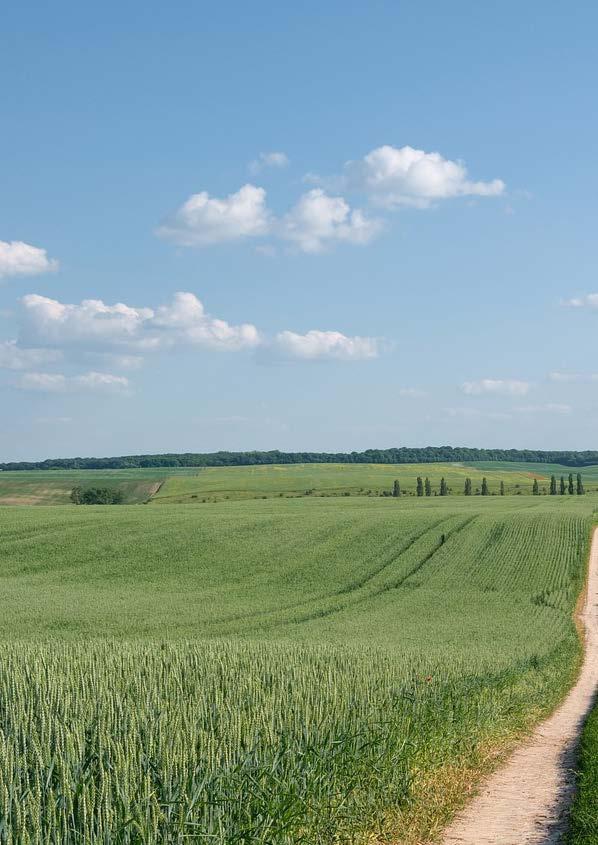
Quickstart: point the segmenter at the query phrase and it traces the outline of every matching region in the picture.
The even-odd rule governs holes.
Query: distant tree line
[[[86,469],[131,469],[138,468],[217,467],[253,465],[312,463],[341,463],[354,464],[365,463],[388,464],[479,461],[504,461],[546,463],[556,463],[572,467],[598,464],[598,451],[552,451],[485,449],[443,446],[415,448],[404,447],[381,450],[371,449],[360,452],[338,453],[262,451],[236,452],[221,451],[212,453],[171,453],[98,458],[93,457],[56,459],[33,462],[12,462],[0,463],[0,470],[11,471],[19,470]]]
[[[83,488],[77,485],[72,491],[70,496],[71,502],[77,505],[111,505],[122,504],[123,500],[123,495],[121,490],[109,488]]]

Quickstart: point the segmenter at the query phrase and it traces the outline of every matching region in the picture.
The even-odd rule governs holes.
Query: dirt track
[[[527,842],[536,845],[554,845],[561,842],[566,828],[568,811],[575,787],[574,767],[577,742],[584,719],[591,707],[598,685],[598,528],[593,535],[590,557],[587,596],[581,618],[586,634],[586,647],[582,669],[576,684],[558,710],[535,730],[533,734],[485,784],[480,793],[456,819],[444,834],[443,845],[489,845],[522,845]]]

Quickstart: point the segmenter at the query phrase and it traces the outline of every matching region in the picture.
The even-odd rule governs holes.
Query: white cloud
[[[399,395],[403,397],[412,398],[423,398],[427,396],[427,392],[421,389],[417,388],[410,387],[408,388],[401,388],[399,391]]]
[[[54,374],[33,372],[23,375],[17,384],[20,389],[27,390],[49,392],[62,392],[66,390],[67,381],[65,376],[61,374]]]
[[[227,241],[268,236],[292,243],[302,251],[312,253],[321,252],[335,243],[344,242],[367,244],[381,231],[382,221],[368,218],[361,209],[352,209],[343,197],[327,195],[322,188],[315,188],[302,195],[294,206],[281,218],[277,219],[267,207],[265,189],[246,184],[237,192],[224,199],[210,198],[206,192],[194,195],[179,209],[173,217],[157,230],[158,235],[183,246],[206,246]],[[263,254],[272,255],[274,251],[272,244],[264,244],[257,247]]]
[[[79,304],[70,304],[31,294],[22,298],[22,335],[32,348],[19,348],[16,342],[0,345],[0,352],[13,368],[25,369],[58,360],[63,352],[72,364],[135,370],[143,361],[142,353],[155,353],[178,347],[196,347],[222,351],[258,350],[265,359],[314,361],[319,360],[355,361],[376,358],[379,353],[379,338],[348,336],[336,331],[311,330],[303,334],[285,330],[269,338],[259,332],[255,325],[248,323],[234,325],[207,313],[202,302],[191,292],[178,292],[170,303],[154,308],[135,308],[122,303],[110,305],[100,300],[85,300]],[[46,374],[35,372],[22,379],[20,385],[25,388],[58,392],[107,384],[104,374],[95,372],[68,378],[59,374]],[[116,386],[114,379],[127,379],[109,376],[108,381]]]
[[[214,318],[207,314],[201,301],[192,293],[178,292],[171,305],[159,307],[152,321],[152,328],[164,329],[178,340],[193,344],[217,349],[238,350],[257,346],[260,342],[259,332],[253,324],[246,324],[232,326],[224,320]]]
[[[407,146],[397,148],[390,145],[384,145],[371,151],[362,160],[349,162],[345,168],[345,181],[349,187],[367,193],[375,204],[389,208],[400,206],[428,207],[433,201],[461,196],[497,196],[504,192],[505,184],[498,179],[487,182],[469,180],[466,166],[461,162],[446,159],[437,152],[430,153]]]
[[[192,293],[177,293],[171,304],[161,306],[157,309],[132,307],[121,303],[109,306],[100,300],[85,300],[78,304],[67,304],[35,294],[29,294],[22,298],[22,337],[41,346],[54,346],[63,347],[74,344],[91,349],[123,347],[141,351],[179,344],[190,344],[218,349],[237,350],[257,346],[260,341],[258,330],[251,324],[233,325],[207,314],[201,301]]]
[[[252,161],[249,166],[251,173],[255,175],[265,168],[270,168],[281,169],[287,167],[289,163],[287,155],[283,152],[271,151],[273,152],[263,152],[259,154],[258,158]]]
[[[39,367],[48,364],[54,363],[62,358],[62,354],[59,350],[32,348],[23,348],[19,347],[16,340],[4,341],[0,343],[0,368],[15,370],[24,370]]]
[[[548,375],[549,380],[558,383],[585,383],[598,381],[598,373],[569,373],[554,371]]]
[[[58,260],[48,258],[46,250],[20,241],[14,241],[10,242],[0,241],[0,277],[35,275],[58,270]]]
[[[114,375],[106,373],[92,371],[82,375],[76,376],[70,379],[70,382],[74,387],[93,390],[126,390],[129,386],[129,381],[127,377]]]
[[[372,150],[360,160],[347,162],[342,177],[326,181],[314,174],[306,174],[304,181],[318,186],[303,194],[285,215],[275,216],[267,207],[265,189],[249,183],[224,198],[213,197],[206,191],[191,195],[179,209],[156,230],[157,235],[182,246],[199,247],[251,238],[272,238],[290,242],[304,252],[317,253],[340,241],[367,245],[383,228],[383,220],[369,218],[362,209],[352,207],[344,197],[325,192],[325,185],[335,192],[356,191],[364,193],[374,205],[390,209],[399,206],[429,207],[434,201],[461,196],[488,197],[502,194],[506,186],[499,178],[488,182],[471,180],[463,162],[450,160],[435,152],[427,152],[408,146],[400,148],[384,145]],[[261,152],[249,167],[254,176],[266,168],[284,168],[289,162],[285,153],[279,151]],[[271,245],[257,248],[267,250]]]
[[[598,293],[593,293],[574,298],[564,301],[564,305],[571,307],[582,308],[584,307],[589,308],[598,308]]]
[[[323,360],[336,360],[351,361],[376,358],[378,354],[378,341],[374,338],[354,336],[350,337],[336,331],[326,331],[312,330],[302,335],[287,330],[277,334],[271,349],[275,357],[308,361]]]
[[[462,388],[463,393],[472,396],[491,395],[514,396],[522,396],[527,394],[530,388],[530,384],[524,381],[509,379],[482,379],[478,381],[471,381],[463,383]]]
[[[97,343],[134,341],[138,336],[143,324],[153,316],[153,310],[146,308],[134,308],[121,303],[107,305],[101,300],[84,300],[79,304],[65,304],[53,299],[35,294],[28,294],[21,299],[22,307],[22,332],[24,339],[34,338],[41,345],[63,345],[77,342],[81,342],[89,346]]]
[[[158,228],[157,232],[159,236],[183,246],[204,246],[246,238],[266,235],[270,228],[270,214],[266,206],[266,191],[262,188],[247,184],[224,199],[213,198],[205,191],[192,195],[171,218]]]
[[[335,242],[350,242],[356,244],[367,244],[379,233],[382,227],[381,221],[367,218],[360,209],[352,209],[342,197],[331,197],[321,189],[315,188],[302,195],[297,203],[283,218],[278,229],[280,237],[295,244],[304,252],[315,253],[322,251]]]
[[[90,372],[76,376],[66,376],[62,374],[33,372],[24,374],[17,383],[17,387],[24,390],[41,392],[60,393],[82,390],[120,392],[130,387],[127,377],[97,372]]]

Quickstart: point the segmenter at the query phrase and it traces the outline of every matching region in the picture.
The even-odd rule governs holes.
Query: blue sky
[[[597,9],[594,4],[433,2],[311,3],[102,3],[11,4],[4,12],[0,49],[2,92],[0,156],[0,459],[226,449],[346,450],[399,445],[459,444],[495,447],[594,448],[598,406],[596,235],[595,98]]]

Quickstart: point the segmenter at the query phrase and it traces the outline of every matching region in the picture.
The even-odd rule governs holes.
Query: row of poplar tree
[[[418,476],[416,482],[416,495],[419,497],[437,495],[436,493],[433,493],[431,483],[428,477],[424,479]],[[444,477],[441,477],[438,495],[443,496],[449,495],[450,489]],[[398,479],[394,481],[392,493],[392,497],[400,497],[402,493],[399,480]],[[488,492],[486,483],[486,493],[482,493],[487,496]],[[483,482],[487,482],[485,478]]]
[[[563,495],[567,494],[572,495],[576,494],[582,496],[585,492],[581,474],[577,473],[575,482],[572,473],[569,473],[567,483],[564,476],[560,476],[560,482],[557,490],[557,480],[555,475],[551,475],[550,490],[550,495]],[[534,480],[533,491],[534,495],[539,495],[540,492],[537,479]]]
[[[550,490],[550,495],[575,495],[584,495],[585,491],[581,474],[578,473],[575,481],[572,473],[569,473],[567,482],[562,475],[558,485],[556,475],[551,475]],[[431,483],[428,477],[424,479],[418,476],[416,483],[416,495],[420,497],[433,495]],[[444,476],[440,481],[439,496],[449,495],[450,490]],[[473,487],[471,478],[466,478],[464,485],[464,496],[473,496]],[[475,490],[483,496],[491,495],[488,487],[487,478],[483,477],[480,491]],[[392,497],[400,497],[402,493],[399,480],[394,481],[392,493]],[[534,478],[532,489],[533,495],[540,495],[538,480]],[[501,479],[499,491],[500,496],[505,496],[505,484]]]

